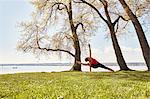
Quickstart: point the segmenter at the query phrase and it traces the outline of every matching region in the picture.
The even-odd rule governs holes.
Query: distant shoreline
[[[71,66],[74,64],[72,63],[23,63],[19,64],[0,64],[0,66]],[[130,62],[126,64],[129,66],[145,66],[147,65],[143,62]],[[111,63],[101,63],[104,64],[108,66],[119,66],[117,65],[119,64],[115,63],[109,62]]]

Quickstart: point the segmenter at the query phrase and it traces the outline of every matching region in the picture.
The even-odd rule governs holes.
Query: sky
[[[48,57],[45,57],[43,56],[39,58],[35,57],[32,53],[26,53],[18,52],[16,49],[16,45],[18,40],[19,40],[21,33],[19,30],[18,26],[19,22],[31,19],[31,12],[35,10],[33,6],[29,3],[29,0],[0,0],[0,64],[5,63],[45,63],[64,62],[72,62],[71,59],[69,59],[65,57],[64,58],[60,60],[56,55],[52,55]],[[97,36],[92,37],[90,42],[92,49],[92,56],[101,62],[116,62],[116,60],[111,41],[111,39],[105,39],[105,31],[100,31],[100,28],[98,32],[96,35]],[[126,62],[144,62],[144,61],[140,47],[134,28],[131,29],[133,29],[133,33],[132,33],[119,37],[119,43],[121,47],[123,54],[124,57]],[[146,34],[147,39],[149,42],[150,44],[150,35]],[[89,55],[87,52],[84,56],[83,54],[82,61],[84,58],[84,57]]]

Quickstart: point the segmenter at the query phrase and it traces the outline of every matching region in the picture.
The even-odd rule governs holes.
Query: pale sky
[[[0,0],[0,64],[3,63],[40,63],[47,62],[45,63],[62,62],[72,62],[71,59],[66,58],[66,57],[60,60],[56,55],[53,55],[49,57],[41,57],[40,59],[35,57],[35,56],[30,53],[25,53],[17,52],[16,49],[16,45],[21,33],[19,31],[19,27],[18,29],[17,25],[19,22],[31,19],[31,14],[34,10],[33,6],[29,3],[29,0]],[[95,37],[92,37],[92,40],[90,41],[92,49],[92,56],[101,62],[116,62],[116,60],[112,46],[111,39],[105,39],[105,31],[99,31],[102,29],[99,29],[99,30]],[[134,28],[132,28],[133,30],[133,32],[129,34],[121,36],[119,39],[119,43],[121,47],[126,62],[144,62],[143,58],[137,37],[135,33]],[[148,40],[150,44],[150,34],[146,33],[147,40]],[[84,54],[82,58],[83,60],[85,56],[88,55],[88,53],[85,55]]]

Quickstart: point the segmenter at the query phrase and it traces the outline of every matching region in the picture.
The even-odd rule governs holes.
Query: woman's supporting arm
[[[89,63],[82,63],[79,61],[75,61],[79,64],[84,65],[89,65]]]

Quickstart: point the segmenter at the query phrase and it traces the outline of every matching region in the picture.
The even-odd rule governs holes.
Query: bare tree
[[[97,29],[92,27],[94,22],[92,17],[88,17],[92,14],[87,14],[90,13],[84,10],[82,10],[79,6],[79,9],[75,9],[78,8],[74,6],[77,6],[73,4],[72,0],[37,0],[32,2],[32,3],[36,8],[36,12],[34,12],[32,16],[34,18],[30,21],[24,22],[21,23],[21,27],[23,30],[23,34],[18,44],[18,50],[22,50],[25,52],[32,52],[35,54],[40,54],[38,55],[45,54],[43,55],[48,54],[48,55],[52,52],[64,52],[68,54],[74,58],[74,64],[72,70],[82,71],[81,70],[81,65],[76,63],[77,60],[81,62],[81,46],[83,46],[87,45],[88,39],[92,34],[93,30]],[[60,30],[54,31],[54,29],[52,28],[56,27]],[[52,31],[56,32],[54,33],[50,33],[48,32]],[[77,10],[81,10],[79,14]]]
[[[119,1],[126,12],[130,18],[133,24],[137,34],[139,41],[142,51],[143,55],[149,71],[150,71],[150,48],[145,35],[142,27],[136,15],[137,14],[134,14],[130,8],[124,0],[119,0]],[[149,0],[145,0],[148,1],[146,2],[150,4]]]
[[[97,0],[92,1],[95,2],[93,1],[97,2],[97,4],[101,5],[101,3],[104,9],[104,11],[106,18],[102,15],[98,8],[91,3],[88,2],[84,0],[79,0],[74,2],[79,3],[83,3],[89,6],[96,11],[101,19],[105,22],[109,29],[110,34],[112,41],[113,46],[115,53],[117,61],[120,67],[120,70],[130,70],[127,66],[122,54],[122,52],[117,39],[116,32],[117,34],[119,20],[121,19],[125,21],[126,21],[122,16],[118,15],[118,16],[114,21],[113,23],[110,15],[110,14],[108,10],[108,6],[109,6],[107,1],[105,0],[99,0],[100,2],[95,1]]]

